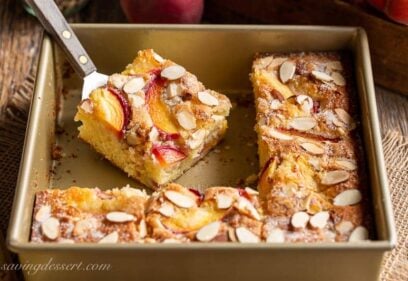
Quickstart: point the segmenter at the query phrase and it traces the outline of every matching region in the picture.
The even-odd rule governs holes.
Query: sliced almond
[[[37,222],[42,222],[49,218],[51,215],[51,206],[49,205],[44,205],[40,207],[40,208],[35,215],[35,217],[34,217]]]
[[[290,135],[282,133],[266,126],[263,126],[263,129],[267,136],[275,138],[281,140],[285,140],[290,141],[288,140],[293,140],[293,137]]]
[[[198,98],[203,104],[211,106],[218,106],[219,104],[219,103],[218,99],[211,94],[207,91],[201,91],[197,93],[198,97]]]
[[[191,198],[185,195],[175,191],[169,190],[164,193],[164,194],[166,198],[179,207],[184,208],[190,208],[196,205],[196,202]]]
[[[351,189],[343,191],[334,198],[333,203],[336,206],[346,206],[353,205],[358,203],[362,200],[362,196],[360,191],[357,189]]]
[[[165,59],[155,52],[153,52],[153,58],[158,62],[161,64],[165,61]]]
[[[222,194],[217,194],[216,197],[217,208],[220,209],[227,209],[231,207],[234,199],[229,196]]]
[[[61,244],[73,244],[76,242],[72,239],[59,239],[57,242]]]
[[[114,231],[108,234],[104,237],[97,242],[101,244],[113,243],[117,243],[119,240],[119,235],[117,231]]]
[[[244,227],[237,227],[235,231],[236,236],[239,242],[244,243],[256,243],[260,242],[260,238],[255,234],[246,228]]]
[[[131,95],[130,97],[129,95],[129,100],[132,106],[137,108],[140,107],[145,104],[145,98],[139,95]]]
[[[267,243],[281,243],[285,242],[285,236],[284,231],[278,228],[277,228],[270,231],[268,236],[266,240]]]
[[[323,176],[321,182],[322,184],[327,185],[332,185],[340,183],[345,181],[349,179],[350,176],[348,172],[343,170],[333,170],[335,171],[326,172]]]
[[[187,130],[190,130],[196,128],[196,119],[193,114],[187,111],[184,110],[179,112],[176,114],[177,120],[181,127],[182,127]]]
[[[338,72],[333,72],[331,75],[332,79],[333,77],[333,81],[336,85],[340,86],[344,86],[346,85],[346,81],[343,75]]]
[[[235,233],[235,229],[230,227],[229,229],[228,227],[228,236],[230,240],[230,241],[235,242],[237,242],[237,238]]]
[[[302,212],[297,212],[293,215],[291,219],[291,223],[294,228],[305,228],[309,220],[309,216],[306,212],[300,211]]]
[[[251,217],[257,220],[261,220],[261,217],[259,213],[252,203],[247,199],[243,197],[239,197],[237,208],[244,213],[248,213]]]
[[[343,70],[343,67],[340,61],[331,61],[327,63],[326,62],[326,67],[330,69],[331,70]]]
[[[124,75],[120,74],[114,74],[109,77],[109,83],[111,84],[116,88],[120,90],[122,90],[122,89],[125,84],[129,79],[129,76]]]
[[[90,99],[86,99],[84,100],[80,103],[80,107],[84,112],[88,114],[92,114],[93,112],[93,103]]]
[[[347,125],[351,125],[353,123],[353,119],[348,112],[341,108],[337,108],[333,110],[335,111],[335,112],[341,121],[345,123]]]
[[[318,155],[324,154],[325,151],[323,147],[314,143],[310,143],[306,142],[305,143],[301,143],[300,146],[307,151],[313,154]]]
[[[175,80],[181,78],[186,72],[185,68],[179,65],[173,65],[163,69],[161,72],[161,76],[168,79],[169,80]]]
[[[353,223],[349,221],[341,221],[340,223],[336,225],[336,229],[340,234],[344,235],[350,233],[350,232],[353,228]]]
[[[182,91],[182,90],[179,84],[177,83],[170,83],[167,88],[166,93],[169,98],[173,98],[181,95]]]
[[[140,239],[141,238],[142,238],[146,237],[147,233],[147,228],[146,221],[144,219],[140,219],[142,220],[139,223],[138,230]]]
[[[349,171],[355,170],[357,169],[357,165],[356,161],[349,159],[336,159],[335,161],[335,165],[340,168]]]
[[[91,231],[97,228],[98,226],[98,222],[96,218],[92,217],[88,217],[80,220],[76,222],[72,232],[74,236],[85,236]]]
[[[174,212],[174,208],[171,204],[165,203],[164,204],[163,203],[159,209],[158,208],[159,213],[163,215],[164,216],[168,217],[172,217],[173,216],[175,211]]]
[[[368,240],[368,230],[363,226],[357,226],[352,232],[349,238],[349,242],[357,242],[361,241]]]
[[[170,238],[163,240],[162,244],[163,243],[168,244],[177,244],[182,243],[181,241],[176,239]]]
[[[214,239],[217,235],[220,229],[221,225],[222,224],[218,221],[214,222],[213,222],[203,227],[197,232],[196,236],[197,240],[201,241],[202,242],[208,242]]]
[[[293,119],[289,124],[290,127],[299,131],[305,131],[309,130],[313,128],[317,125],[317,123],[315,119],[311,117],[300,117]]]
[[[282,104],[278,99],[273,99],[272,101],[271,99],[270,105],[270,109],[271,109],[275,110],[280,108]]]
[[[285,83],[291,79],[292,79],[294,75],[296,70],[296,64],[290,61],[285,61],[280,67],[279,71],[279,75],[282,82]]]
[[[58,219],[54,217],[50,217],[44,221],[41,225],[42,234],[46,236],[48,239],[53,240],[57,239],[59,237],[60,233],[60,223]]]
[[[330,216],[329,212],[325,211],[323,211],[317,213],[310,218],[310,224],[312,227],[321,229],[325,227],[330,217]]]
[[[123,91],[128,94],[134,94],[141,90],[145,86],[145,82],[143,78],[141,77],[133,77],[135,78],[131,78],[128,82],[127,81],[123,88]]]
[[[211,117],[214,121],[219,122],[225,120],[225,116],[221,115],[214,114],[214,115],[211,116]]]
[[[272,69],[272,70],[276,68],[276,67],[281,65],[286,61],[287,61],[288,58],[286,57],[278,57],[276,58],[272,58],[272,60],[269,64],[267,68],[268,69]]]
[[[245,187],[245,189],[244,189],[248,194],[253,195],[259,195],[259,192],[258,191],[254,189],[249,187]]]
[[[159,136],[160,135],[158,129],[157,131],[156,127],[152,127],[148,135],[149,136],[149,140],[153,142],[157,140]]]
[[[330,75],[324,72],[318,71],[312,71],[312,75],[317,79],[323,81],[332,81],[333,79]]]
[[[129,214],[125,212],[118,212],[114,211],[116,212],[110,212],[106,214],[106,219],[110,221],[111,222],[117,223],[121,223],[133,221],[135,220],[135,217],[131,214]]]
[[[296,98],[297,103],[302,106],[303,111],[309,112],[313,107],[313,101],[311,97],[306,95],[298,95]]]
[[[321,159],[315,158],[311,158],[307,161],[311,164],[315,170],[319,171],[321,169],[320,160]]]

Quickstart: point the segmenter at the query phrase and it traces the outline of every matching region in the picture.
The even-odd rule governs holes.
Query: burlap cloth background
[[[395,132],[387,132],[383,137],[384,151],[390,186],[390,191],[395,212],[395,220],[397,225],[398,237],[398,246],[391,252],[385,258],[381,275],[381,280],[392,281],[403,281],[408,280],[408,139]],[[9,218],[20,161],[25,132],[27,118],[33,87],[34,76],[32,73],[28,78],[17,90],[11,99],[6,116],[0,122],[0,232],[0,238],[6,236]],[[0,280],[11,280],[9,274],[0,271]]]

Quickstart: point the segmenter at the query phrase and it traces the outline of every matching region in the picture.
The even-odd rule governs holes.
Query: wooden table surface
[[[42,28],[33,17],[30,16],[22,9],[20,0],[0,0],[0,117],[1,123],[6,117],[6,109],[10,102],[10,98],[14,95],[16,90],[24,81],[30,73],[35,73],[38,58],[42,32]],[[377,101],[383,133],[389,130],[395,130],[408,137],[408,95],[405,96],[388,91],[376,86]],[[72,22],[108,22],[115,23],[126,22],[118,3],[120,1],[104,0],[91,0],[88,6],[80,13],[68,19]],[[204,16],[205,22],[213,22],[211,15],[207,12]]]

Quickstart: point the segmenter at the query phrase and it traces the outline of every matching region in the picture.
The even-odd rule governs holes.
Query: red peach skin
[[[403,24],[408,25],[408,0],[367,0],[370,4],[379,10],[383,12],[391,19],[395,21]]]
[[[129,22],[140,23],[184,23],[186,24],[199,23],[201,20],[204,5],[203,0],[129,0],[121,0],[120,2],[123,10]]]

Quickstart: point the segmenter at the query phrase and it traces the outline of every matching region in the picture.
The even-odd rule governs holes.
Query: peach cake
[[[170,182],[178,177],[200,159],[222,139],[227,127],[226,118],[229,114],[231,103],[226,96],[212,90],[208,89],[183,67],[171,61],[160,56],[152,50],[139,51],[133,63],[129,64],[122,73],[111,75],[106,86],[94,90],[87,99],[83,100],[79,105],[75,120],[83,123],[79,128],[79,137],[91,145],[94,149],[127,173],[131,177],[152,188]]]
[[[350,63],[346,55],[338,53],[294,53],[290,54],[260,54],[255,59],[251,76],[254,89],[256,110],[256,127],[261,171],[259,175],[258,191],[249,188],[213,187],[206,189],[204,193],[172,183],[162,187],[149,196],[144,192],[127,187],[105,191],[72,187],[66,190],[45,190],[37,193],[33,221],[31,242],[80,242],[117,243],[126,242],[149,243],[175,243],[195,241],[238,242],[248,243],[265,242],[273,243],[292,242],[347,242],[364,241],[374,236],[370,214],[369,184],[364,167],[364,156],[358,129],[357,101],[352,85]],[[225,98],[226,109],[230,105]]]
[[[357,125],[357,98],[352,86],[350,62],[347,55],[338,53],[294,53],[278,55],[261,54],[254,60],[251,78],[253,84],[257,114],[256,119],[256,127],[261,170],[258,188],[263,209],[267,217],[265,231],[269,232],[284,231],[287,235],[285,240],[298,241],[341,241],[354,240],[356,236],[367,239],[371,224],[369,214],[370,202],[368,195],[368,181],[364,167],[364,157]]]

